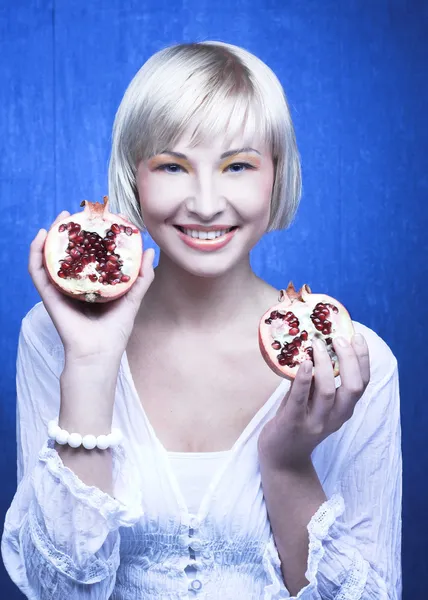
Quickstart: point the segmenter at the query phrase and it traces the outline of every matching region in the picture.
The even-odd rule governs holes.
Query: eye
[[[165,170],[169,167],[176,167],[179,169],[183,168],[180,165],[172,163],[169,163],[167,164],[160,165],[154,170],[159,171],[164,171],[170,173],[175,173],[179,172],[175,170],[173,171],[167,171]]]
[[[254,166],[248,163],[242,162],[237,162],[235,163],[229,164],[227,168],[236,167],[236,166],[241,167],[245,167],[244,171],[245,170],[252,169],[256,168]],[[239,170],[241,171],[235,171],[235,170],[231,172],[238,173],[243,171]]]

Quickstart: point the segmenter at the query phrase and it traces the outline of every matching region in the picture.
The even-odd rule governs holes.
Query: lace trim
[[[355,555],[352,567],[335,600],[361,600],[367,580],[369,567],[368,562],[357,552]]]
[[[94,486],[89,486],[83,483],[73,471],[64,465],[54,446],[54,440],[47,439],[39,454],[39,460],[45,463],[50,474],[66,487],[72,496],[90,508],[96,510],[104,519],[110,532],[121,526],[132,526],[140,519],[143,514],[141,503],[136,499],[132,504],[128,506],[118,499],[113,497]],[[113,464],[117,462],[123,467],[127,455],[122,445],[111,447]],[[113,474],[119,470],[114,467]]]
[[[93,557],[84,568],[78,567],[74,564],[72,558],[57,549],[43,531],[34,512],[34,507],[30,505],[28,517],[29,532],[34,546],[49,566],[71,578],[75,581],[84,584],[93,584],[114,576],[120,564],[120,534],[118,533],[110,555],[106,560],[97,557]]]

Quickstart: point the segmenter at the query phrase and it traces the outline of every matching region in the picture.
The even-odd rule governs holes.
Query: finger
[[[42,289],[46,286],[48,279],[43,263],[43,249],[45,240],[48,232],[44,229],[40,229],[30,245],[30,249],[28,267],[29,272],[38,291],[40,293]]]
[[[36,236],[30,244],[30,249],[28,269],[34,284],[39,294],[42,298],[45,304],[49,304],[51,298],[58,298],[60,294],[53,286],[46,272],[43,262],[43,249],[47,234],[46,229],[40,229]]]
[[[364,392],[365,386],[361,375],[359,362],[353,346],[344,338],[338,337],[333,340],[334,349],[338,357],[340,369],[341,386],[337,389],[336,400],[334,410],[334,417],[341,419],[342,424],[348,420],[353,414],[356,403]]]
[[[314,385],[314,389],[310,411],[313,422],[320,426],[324,425],[328,419],[335,402],[336,391],[334,375],[330,357],[327,351],[327,347],[323,340],[316,338],[313,343],[313,355],[315,367]]]
[[[290,389],[285,399],[284,408],[286,418],[292,421],[301,421],[307,414],[309,397],[311,388],[313,364],[311,360],[305,360],[299,367],[297,373]]]
[[[370,378],[370,357],[368,345],[364,337],[360,334],[355,334],[351,340],[352,346],[354,349],[357,359],[359,363],[361,377],[365,387],[369,384]]]
[[[138,278],[129,291],[124,297],[131,303],[136,311],[137,311],[145,294],[146,293],[154,278],[154,273],[153,264],[155,253],[154,248],[149,248],[144,252],[141,266]]]

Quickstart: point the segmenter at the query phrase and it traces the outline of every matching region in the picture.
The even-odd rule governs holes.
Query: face
[[[189,147],[186,136],[173,148],[168,148],[162,153],[140,163],[137,170],[137,185],[143,218],[149,232],[162,251],[177,265],[195,275],[207,277],[220,276],[241,261],[248,261],[248,253],[266,231],[269,221],[272,190],[274,179],[274,166],[269,148],[253,139],[250,144],[241,137],[234,140],[228,148],[224,147],[224,140],[218,140],[208,146]],[[248,148],[244,151],[230,153],[243,148]]]

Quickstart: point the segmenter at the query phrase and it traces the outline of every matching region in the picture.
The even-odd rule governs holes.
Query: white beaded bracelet
[[[58,425],[58,421],[52,420],[48,424],[48,437],[53,440],[62,445],[67,444],[73,448],[77,448],[81,446],[89,450],[96,448],[103,450],[113,446],[117,446],[121,441],[123,436],[120,430],[116,428],[112,428],[112,432],[106,435],[95,436],[90,434],[83,436],[78,433],[70,433]]]

